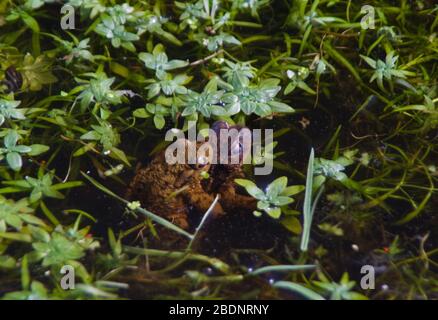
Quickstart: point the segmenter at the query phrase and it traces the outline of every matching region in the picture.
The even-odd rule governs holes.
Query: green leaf
[[[46,226],[45,222],[39,218],[33,215],[27,214],[21,214],[20,216],[22,220],[30,224],[36,225],[44,227]]]
[[[289,186],[284,189],[280,194],[280,195],[285,196],[292,196],[297,194],[305,190],[305,186],[301,185],[296,185],[294,186]]]
[[[156,115],[155,115],[153,120],[154,120],[155,127],[158,129],[162,129],[165,125],[165,120],[163,116],[159,114],[158,114]]]
[[[344,234],[343,229],[335,225],[332,225],[328,223],[323,223],[318,225],[318,228],[323,231],[336,236],[343,236]]]
[[[6,148],[11,149],[15,147],[17,142],[19,138],[18,133],[14,130],[10,130],[4,139],[4,144]]]
[[[11,152],[6,155],[6,160],[10,168],[15,171],[19,171],[21,169],[22,165],[22,159],[19,153],[15,152]]]
[[[131,166],[131,165],[128,159],[127,158],[125,153],[121,150],[115,147],[113,147],[109,150],[111,151],[110,156],[120,160],[126,164],[126,165]]]
[[[32,150],[31,147],[23,145],[20,145],[16,146],[12,148],[11,147],[11,152],[12,151],[23,154],[25,153],[29,153]]]
[[[283,192],[287,185],[288,179],[287,177],[282,177],[278,178],[268,185],[267,189],[266,190],[266,194],[268,197],[268,198],[272,199],[276,197]]]
[[[29,226],[29,229],[33,239],[34,239],[37,241],[44,242],[48,242],[50,241],[50,237],[49,233],[42,228],[39,227]]]
[[[257,217],[261,217],[262,216],[262,212],[256,210],[254,211],[253,212],[254,216]]]
[[[277,207],[271,208],[273,207],[268,207],[270,208],[265,209],[265,212],[270,216],[275,219],[278,219],[281,215],[281,208]]]
[[[284,216],[284,218],[282,218],[281,223],[285,228],[293,233],[298,235],[301,234],[302,231],[302,227],[300,221],[296,217],[292,216]]]
[[[20,217],[18,215],[14,214],[9,214],[5,219],[7,224],[15,228],[15,229],[20,230],[22,226],[22,221]]]
[[[22,288],[27,290],[28,288],[29,290],[30,280],[30,274],[28,264],[28,255],[24,255],[21,262],[21,280]]]
[[[140,109],[136,109],[133,113],[134,117],[141,118],[149,118],[150,116],[150,115],[146,110],[145,108],[138,108]]]
[[[11,240],[29,243],[32,241],[31,237],[27,234],[15,232],[0,232],[0,238],[10,239]]]
[[[166,70],[171,70],[184,67],[188,65],[189,63],[188,61],[180,60],[170,60],[166,65]]]
[[[28,154],[30,156],[36,156],[48,151],[50,148],[50,147],[45,145],[39,144],[34,144],[30,146],[31,150]]]
[[[16,260],[12,257],[4,255],[0,255],[0,269],[12,269],[16,267]]]
[[[293,200],[295,199],[288,197],[282,196],[278,196],[271,200],[271,203],[277,206],[284,206],[289,204],[295,201]]]
[[[308,162],[306,181],[304,204],[303,205],[303,213],[304,225],[300,248],[303,252],[307,251],[310,235],[310,230],[312,222],[312,214],[311,210],[312,202],[313,187],[314,163],[314,150],[312,147]]]
[[[47,242],[38,242],[33,244],[34,249],[44,254],[43,262],[42,265],[45,266],[57,265],[58,266],[64,264],[70,260],[75,260],[80,258],[84,256],[84,249],[78,244],[68,239],[64,236],[57,232],[53,232],[51,239]]]
[[[38,33],[40,32],[40,30],[38,22],[31,16],[26,12],[24,11],[20,11],[20,15],[23,21],[33,32]]]
[[[376,67],[376,61],[370,58],[363,55],[360,55],[361,58],[365,60],[366,63],[370,66],[375,69]]]
[[[191,115],[196,112],[196,108],[194,107],[187,107],[183,110],[182,115],[183,117]]]
[[[257,275],[274,272],[284,272],[303,271],[308,270],[315,269],[316,265],[273,265],[271,266],[262,267],[257,269],[256,269],[249,274],[253,275]]]
[[[81,136],[80,139],[87,140],[100,140],[101,136],[98,132],[94,131],[89,131]]]
[[[264,200],[266,197],[264,192],[255,185],[252,181],[244,179],[235,179],[235,182],[239,185],[243,186],[250,195],[255,198],[259,200]]]
[[[41,199],[43,195],[42,191],[41,191],[37,189],[33,189],[29,197],[29,201],[32,203],[34,203]]]
[[[261,210],[266,210],[268,207],[269,209],[270,203],[267,201],[258,201],[257,204],[257,208]]]
[[[58,79],[52,74],[51,69],[52,69],[50,60],[47,56],[41,55],[36,58],[29,54],[27,54],[24,59],[22,70],[25,86],[30,88],[30,90],[34,91],[38,91],[42,89],[43,85],[50,84],[56,82]]]
[[[276,101],[271,101],[267,103],[271,106],[271,108],[272,112],[281,113],[292,113],[296,111],[290,106],[284,103]]]
[[[249,187],[253,187],[256,186],[255,183],[250,180],[244,179],[235,179],[235,183],[236,183],[241,186],[245,188]]]

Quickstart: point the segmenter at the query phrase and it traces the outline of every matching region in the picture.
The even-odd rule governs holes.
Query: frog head
[[[251,152],[251,132],[247,127],[236,125],[230,126],[226,121],[217,121],[212,125],[211,129],[216,135],[216,151],[218,163],[227,166],[241,166],[246,158]]]

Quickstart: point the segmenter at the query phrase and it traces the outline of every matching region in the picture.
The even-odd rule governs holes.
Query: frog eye
[[[203,168],[209,164],[210,164],[210,160],[209,157],[204,156],[200,156],[199,158],[198,156],[197,163],[195,164],[190,164],[189,166],[194,169],[199,169]]]
[[[212,125],[211,129],[215,132],[218,137],[220,136],[220,130],[225,129],[229,129],[229,126],[227,122],[223,121],[217,121]]]
[[[198,168],[202,168],[209,164],[210,160],[208,157],[204,156],[200,156],[198,159],[197,164],[198,162]]]
[[[203,143],[198,149],[196,163],[196,168],[202,168],[212,163],[213,159],[213,150],[212,146],[208,143]]]
[[[241,153],[242,149],[241,144],[240,145],[239,141],[235,141],[230,147],[230,151],[231,155],[236,155]]]

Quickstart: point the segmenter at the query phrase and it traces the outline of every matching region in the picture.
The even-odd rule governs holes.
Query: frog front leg
[[[215,197],[206,192],[203,188],[200,182],[195,182],[197,183],[192,184],[189,189],[185,193],[186,201],[191,205],[199,212],[206,212],[210,207],[214,201]],[[224,214],[224,211],[220,203],[221,202],[217,202],[212,211],[213,216],[219,216]]]
[[[219,190],[221,197],[220,201],[225,210],[230,211],[235,210],[239,210],[253,211],[257,209],[257,200],[249,196],[238,194],[235,186],[233,182],[229,182],[222,185]]]

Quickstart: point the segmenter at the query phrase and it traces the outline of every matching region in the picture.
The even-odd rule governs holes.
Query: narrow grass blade
[[[68,210],[63,210],[63,212],[68,214],[73,213],[71,214],[76,214],[87,217],[89,219],[95,223],[98,221],[93,217],[93,216],[82,210],[76,209],[66,209]]]
[[[0,239],[6,239],[23,242],[31,243],[32,241],[31,235],[17,232],[0,232]]]
[[[398,225],[404,224],[410,221],[416,217],[422,212],[423,212],[424,208],[429,201],[432,196],[435,189],[434,183],[432,178],[427,167],[422,163],[421,163],[424,170],[426,176],[427,176],[429,183],[428,193],[425,196],[419,205],[415,207],[416,208],[401,219],[396,222],[397,226]]]
[[[303,226],[303,230],[300,249],[305,252],[308,248],[308,245],[310,236],[310,232],[312,217],[312,198],[313,178],[314,156],[314,149],[312,148],[309,159],[308,164],[306,182],[305,196],[304,200],[303,209],[303,220],[304,218]]]
[[[191,240],[193,239],[193,235],[180,228],[174,224],[163,218],[143,208],[140,207],[134,210],[137,212],[149,218],[157,223],[186,237]]]
[[[197,227],[193,236],[189,244],[188,245],[186,250],[190,250],[199,232],[202,228],[202,227],[213,210],[213,209],[216,205],[219,199],[219,195],[218,194],[212,203],[209,208],[204,215],[201,221]]]
[[[258,275],[271,272],[284,272],[301,271],[313,269],[317,266],[315,265],[273,265],[275,266],[270,266],[259,268],[250,273],[250,275]]]
[[[326,300],[322,296],[315,292],[301,285],[294,283],[286,281],[278,281],[273,284],[273,287],[278,289],[282,289],[290,291],[294,293],[297,293],[308,299],[313,300]]]
[[[60,224],[59,220],[55,217],[55,216],[46,205],[43,201],[41,201],[40,206],[41,209],[45,215],[50,221],[52,224],[56,226]]]
[[[209,257],[204,255],[187,252],[181,251],[169,251],[153,249],[148,249],[136,247],[128,246],[124,246],[123,251],[127,253],[159,257],[163,257],[171,259],[179,259],[186,258],[190,260],[198,261],[206,263],[210,265],[216,269],[224,273],[229,273],[231,269],[229,265],[222,261],[216,258]]]

